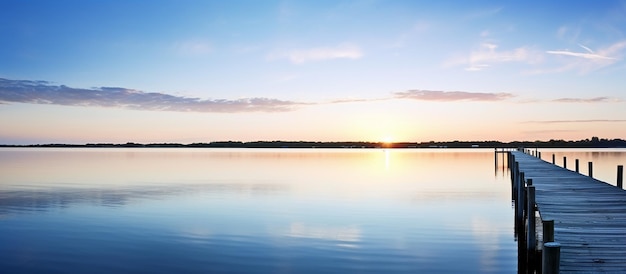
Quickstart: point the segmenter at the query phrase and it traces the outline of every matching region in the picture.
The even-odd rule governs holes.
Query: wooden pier
[[[507,156],[513,187],[512,196],[515,203],[516,231],[520,245],[520,265],[525,269],[519,273],[542,272],[542,255],[543,257],[543,273],[626,273],[626,192],[620,188],[553,164],[540,159],[540,153],[523,149],[512,151],[496,151],[496,156],[501,155]],[[547,265],[556,260],[555,266]],[[618,180],[620,176],[618,167]]]

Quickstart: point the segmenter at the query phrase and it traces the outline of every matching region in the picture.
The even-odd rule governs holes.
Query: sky
[[[223,141],[391,141],[395,142],[523,140],[626,138],[626,1],[322,1],[192,1],[0,0],[0,144],[82,143],[185,143]]]

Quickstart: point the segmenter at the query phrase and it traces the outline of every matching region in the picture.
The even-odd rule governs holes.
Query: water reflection
[[[344,227],[313,226],[306,225],[300,222],[290,224],[289,228],[285,234],[287,237],[304,238],[309,238],[332,241],[349,242],[354,243],[360,241],[361,236],[361,232],[359,228],[350,226]],[[343,246],[357,247],[355,245],[346,245],[344,242]]]
[[[593,149],[539,149],[542,153],[542,159],[549,162],[552,162],[552,155],[554,154],[556,164],[563,167],[563,157],[566,157],[567,164],[567,168],[571,170],[575,170],[575,160],[579,159],[579,172],[586,175],[589,175],[588,165],[589,161],[593,163],[593,177],[599,180],[603,181],[612,185],[616,185],[617,173],[617,165],[626,165],[626,149],[622,148],[597,148]]]
[[[510,204],[510,184],[505,176],[493,176],[493,150],[421,149],[417,150],[339,149],[83,149],[0,149],[0,243],[0,268],[10,272],[41,273],[73,271],[88,272],[96,265],[105,272],[124,273],[234,272],[339,273],[368,272],[374,273],[467,272],[498,273],[515,271],[517,262]],[[113,253],[121,259],[110,260]]]
[[[18,189],[0,191],[0,215],[14,211],[38,211],[59,208],[65,208],[86,204],[109,207],[120,207],[144,199],[165,199],[169,196],[182,196],[203,193],[211,193],[221,195],[241,195],[246,196],[275,195],[281,192],[289,191],[289,186],[284,184],[266,184],[222,183],[208,183],[204,184],[147,185],[110,188],[76,188],[60,187],[56,188]]]

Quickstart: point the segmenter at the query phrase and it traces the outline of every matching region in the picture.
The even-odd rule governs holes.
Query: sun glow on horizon
[[[394,138],[391,136],[386,136],[382,138],[382,142],[385,144],[390,144],[394,142]]]

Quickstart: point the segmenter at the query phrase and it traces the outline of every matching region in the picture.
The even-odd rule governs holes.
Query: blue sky
[[[622,1],[389,1],[5,1],[0,2],[0,113],[0,143],[95,142],[203,142],[221,140],[363,140],[367,141],[492,140],[581,139],[593,137],[626,138],[626,106],[624,102],[626,37],[626,2]]]

